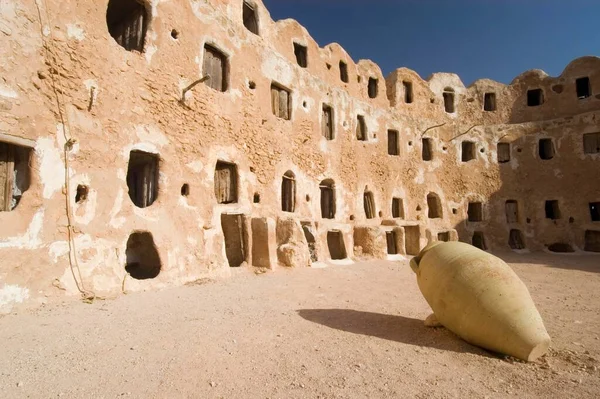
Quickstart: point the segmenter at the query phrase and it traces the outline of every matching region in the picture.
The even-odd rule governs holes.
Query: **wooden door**
[[[0,143],[0,211],[10,211],[11,209],[13,195],[14,173],[14,148],[12,145],[5,143]]]

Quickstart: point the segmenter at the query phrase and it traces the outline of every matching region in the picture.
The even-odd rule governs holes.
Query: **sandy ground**
[[[118,397],[153,398],[370,398],[401,397],[430,398],[482,398],[519,397],[600,398],[600,256],[564,256],[543,254],[530,255],[502,254],[529,287],[553,340],[551,352],[536,363],[528,364],[496,356],[465,343],[447,330],[426,328],[422,321],[430,311],[406,262],[370,262],[316,269],[282,270],[257,276],[249,269],[236,270],[234,278],[216,282],[208,282],[157,292],[126,295],[118,299],[87,304],[78,301],[48,305],[36,310],[23,311],[0,318],[0,396],[7,398],[113,398]]]

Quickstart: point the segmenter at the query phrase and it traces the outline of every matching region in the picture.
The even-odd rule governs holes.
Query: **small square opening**
[[[450,240],[450,234],[447,230],[446,232],[439,232],[437,236],[439,242],[440,241],[445,242],[449,242]]]
[[[585,154],[595,154],[600,153],[600,132],[596,133],[588,133],[583,135],[583,139],[584,151]]]
[[[545,201],[545,217],[549,219],[556,220],[561,218],[561,214],[558,200],[549,200]]]
[[[462,142],[461,155],[461,161],[463,162],[467,162],[475,159],[476,155],[476,152],[475,143],[470,141],[464,141]]]
[[[527,105],[530,106],[538,106],[542,105],[544,101],[543,90],[541,89],[532,89],[527,91]]]
[[[403,199],[399,198],[393,198],[392,201],[392,217],[395,218],[404,219],[404,214]]]
[[[472,202],[468,204],[468,221],[471,222],[479,222],[483,221],[483,206],[481,202]]]

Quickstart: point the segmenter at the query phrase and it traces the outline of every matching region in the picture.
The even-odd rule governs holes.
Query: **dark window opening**
[[[408,104],[413,102],[413,87],[412,82],[407,81],[403,81],[404,95],[404,102]]]
[[[403,199],[399,198],[393,198],[392,201],[392,216],[393,218],[397,218],[404,219],[404,212]]]
[[[341,60],[339,64],[340,74],[340,78],[342,82],[347,83],[349,82],[348,67],[346,63],[342,61]]]
[[[228,87],[228,81],[227,58],[224,54],[215,48],[207,44],[204,48],[203,75],[209,77],[205,82],[206,85],[217,91],[225,92]]]
[[[282,87],[272,83],[271,90],[272,110],[274,115],[280,118],[287,120],[291,120],[291,93],[286,89]]]
[[[292,171],[288,171],[283,175],[282,182],[282,210],[285,212],[295,212],[296,192],[296,186],[295,175]]]
[[[470,141],[464,141],[462,142],[461,151],[461,161],[463,162],[467,162],[475,159],[476,157],[476,152],[475,143]]]
[[[480,202],[473,202],[468,204],[468,208],[467,213],[469,222],[479,222],[483,221],[483,204]]]
[[[396,156],[400,155],[399,140],[399,132],[395,130],[388,130],[388,154],[391,155]]]
[[[322,133],[324,137],[328,140],[334,140],[333,117],[333,111],[331,107],[323,103],[322,116]]]
[[[139,280],[151,279],[157,277],[161,270],[161,263],[159,254],[153,240],[151,232],[135,232],[128,237],[126,252],[126,262],[125,271],[133,278]]]
[[[308,63],[307,62],[307,47],[298,43],[293,42],[294,49],[294,53],[296,57],[296,60],[299,66],[303,68],[306,68]]]
[[[331,260],[339,260],[347,258],[347,254],[344,241],[343,236],[341,232],[337,230],[331,230],[333,231],[328,231],[327,236],[327,241],[328,247],[330,254]]]
[[[159,159],[158,155],[139,151],[131,151],[128,167],[127,178],[126,177],[130,198],[135,205],[140,208],[151,206],[158,196]]]
[[[221,214],[221,224],[224,236],[226,256],[230,267],[239,267],[246,259],[246,243],[247,231],[243,215],[239,214]]]
[[[181,196],[189,196],[190,192],[190,189],[189,184],[185,183],[187,184],[183,184],[181,188]]]
[[[600,252],[600,231],[588,230],[585,231],[584,251],[593,252]]]
[[[321,214],[322,218],[327,219],[334,219],[336,212],[335,189],[334,180],[328,179],[320,182],[321,200]]]
[[[510,143],[498,143],[497,146],[497,154],[498,162],[501,163],[505,163],[509,162],[511,158],[510,149]]]
[[[369,98],[376,98],[378,95],[378,79],[370,77],[368,83],[368,92]]]
[[[560,253],[571,253],[575,252],[575,251],[571,245],[567,243],[554,243],[548,246],[548,250],[551,252]]]
[[[246,28],[251,32],[257,35],[259,34],[258,16],[254,7],[245,1],[243,4],[243,23]]]
[[[485,238],[483,232],[481,232],[475,231],[472,237],[472,245],[482,250],[487,250],[487,246],[485,240]]]
[[[578,99],[583,99],[587,98],[591,96],[591,87],[589,77],[584,77],[576,79],[576,90]]]
[[[0,211],[13,211],[18,205],[24,192],[28,190],[30,185],[30,169],[29,162],[31,153],[31,149],[2,142],[0,142]]]
[[[398,254],[397,243],[397,234],[393,231],[386,232],[387,253],[390,255],[394,255]]]
[[[455,111],[455,94],[453,89],[451,88],[445,88],[443,94],[445,112],[450,113],[454,113]]]
[[[539,142],[539,155],[542,160],[549,160],[553,158],[555,154],[555,151],[552,139],[547,138],[545,139],[540,139]]]
[[[593,203],[589,203],[590,216],[592,221],[600,221],[600,202],[591,202]]]
[[[237,168],[236,164],[218,161],[216,165],[214,177],[214,189],[217,203],[222,204],[238,203],[238,193],[237,182],[238,184]]]
[[[517,250],[524,249],[525,245],[523,235],[521,231],[517,229],[511,229],[509,235],[509,245],[511,249]]]
[[[171,36],[174,40],[178,40],[179,36],[179,32],[175,29],[172,29],[171,34]]]
[[[419,226],[404,226],[405,234],[405,240],[406,254],[416,256],[420,253],[421,248],[420,247],[420,242],[421,234]]]
[[[89,192],[89,187],[85,185],[78,185],[76,191],[75,203],[81,203],[87,200]]]
[[[596,133],[592,133],[584,134],[583,136],[584,154],[595,154],[600,153],[600,132]]]
[[[365,191],[363,197],[363,202],[365,213],[367,219],[371,219],[375,218],[376,212],[375,202],[373,193],[369,191]]]
[[[527,105],[530,106],[538,106],[543,104],[544,100],[544,98],[542,89],[533,89],[527,91]]]
[[[484,96],[484,111],[495,111],[496,109],[496,94],[494,93],[485,93]]]
[[[365,120],[364,116],[358,114],[357,119],[357,123],[356,134],[357,140],[362,141],[367,141],[368,136],[367,133],[367,129]]]
[[[555,220],[561,218],[561,213],[559,208],[559,204],[557,200],[549,200],[545,201],[545,217],[549,219]]]
[[[318,255],[316,247],[316,240],[312,225],[310,222],[303,222],[301,223],[303,230],[307,242],[312,263],[318,261]]]
[[[260,199],[260,194],[258,193],[254,193],[253,198],[253,203],[257,204],[260,203],[261,197]]]
[[[133,51],[143,52],[146,33],[149,21],[149,16],[145,6],[137,0],[110,0],[108,4],[106,19],[108,28],[110,34],[119,45],[129,51]]]
[[[447,242],[451,241],[450,240],[450,233],[446,231],[447,232],[439,232],[437,236],[438,241]]]
[[[438,218],[442,218],[442,208],[441,203],[439,198],[436,194],[432,193],[431,193],[427,195],[428,215],[430,219]]]
[[[428,138],[423,138],[422,141],[422,160],[427,161],[431,161],[433,157],[432,144],[432,139]]]
[[[507,200],[505,204],[505,211],[507,223],[518,223],[519,218],[518,211],[518,202],[515,200]]]

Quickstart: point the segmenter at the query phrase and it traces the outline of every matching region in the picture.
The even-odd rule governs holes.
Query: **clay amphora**
[[[410,264],[417,277],[419,288],[432,309],[439,323],[471,344],[528,361],[533,361],[547,352],[550,344],[550,337],[525,285],[508,265],[502,260],[471,245],[459,242],[434,242],[423,249],[419,255],[411,260]],[[431,316],[425,324],[435,323]]]

